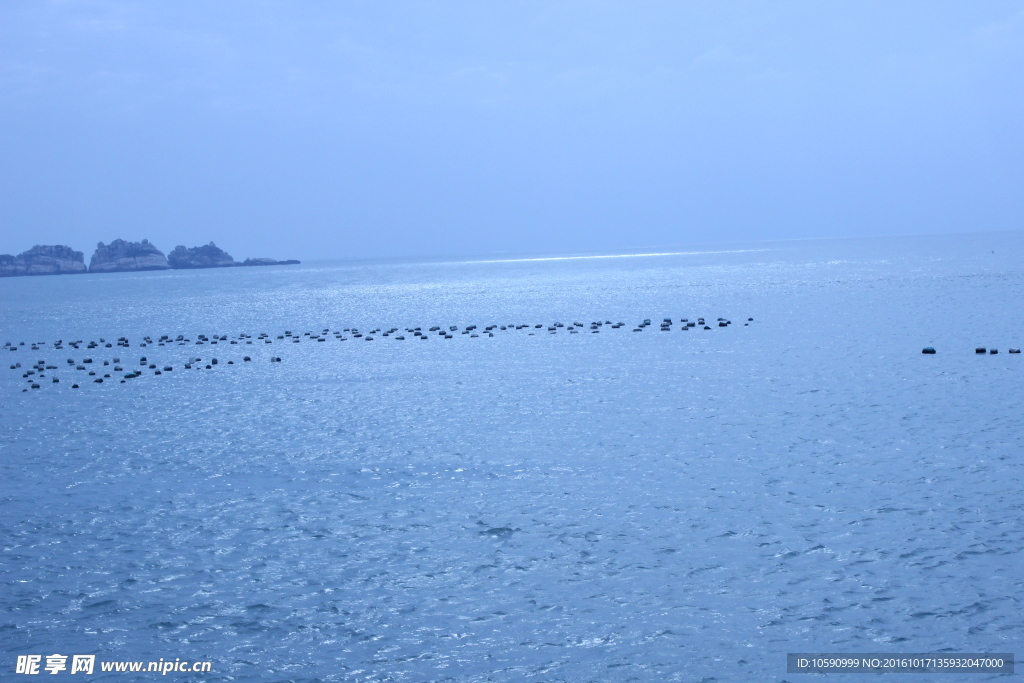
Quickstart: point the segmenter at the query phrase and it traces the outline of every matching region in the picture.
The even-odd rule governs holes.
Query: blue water
[[[1022,634],[1023,569],[1024,357],[1006,351],[1024,345],[1024,244],[1019,233],[758,244],[606,258],[312,264],[294,267],[0,279],[0,340],[27,345],[0,355],[0,582],[0,669],[12,678],[17,654],[96,654],[99,660],[208,659],[211,674],[167,674],[178,681],[779,681],[813,677],[785,674],[786,652],[1013,652]],[[333,330],[458,325],[451,339],[334,338]],[[174,370],[120,383],[112,359],[132,371],[141,357]],[[714,329],[658,332],[660,320],[700,317]],[[112,340],[125,335],[131,348],[70,349],[67,340]],[[532,327],[471,338],[462,327],[529,323]],[[886,680],[989,680],[995,675],[890,675]],[[23,372],[39,359],[55,365],[33,391]],[[100,385],[65,361],[85,359],[109,379]],[[277,340],[276,336],[327,329],[326,342]],[[188,345],[138,345],[165,334],[190,338]],[[153,674],[97,674],[87,680],[153,680]],[[546,331],[554,321],[586,324],[579,334]],[[195,346],[199,333],[241,341]],[[591,321],[626,322],[591,334]],[[975,355],[976,345],[998,348],[999,355]]]

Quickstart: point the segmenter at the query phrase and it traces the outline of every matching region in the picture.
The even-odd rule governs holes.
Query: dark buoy
[[[976,354],[985,354],[986,352],[986,348],[984,347],[978,347],[974,350]]]
[[[251,358],[248,356],[244,356],[243,359],[243,361],[247,362],[251,361]]]
[[[925,347],[922,351],[923,354],[935,354],[936,352],[934,348],[932,347]]]
[[[993,354],[998,354],[998,350],[993,348],[993,349],[990,350],[989,353],[995,355]]]
[[[1018,354],[1020,353],[1020,349],[1018,348],[1010,348],[1007,353],[1014,354]]]
[[[80,388],[78,384],[74,384],[70,387],[74,389]]]

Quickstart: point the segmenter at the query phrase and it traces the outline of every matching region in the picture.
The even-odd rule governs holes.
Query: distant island
[[[0,254],[0,277],[145,271],[157,270],[286,265],[300,264],[298,260],[277,260],[269,258],[249,258],[239,263],[212,242],[203,246],[188,248],[180,244],[166,256],[146,239],[135,243],[115,238],[110,244],[99,243],[86,269],[83,252],[76,251],[65,245],[37,245],[19,255]]]
[[[37,245],[31,249],[17,256],[5,254],[0,254],[0,277],[12,276],[33,275],[73,274],[87,272],[84,260],[83,253],[62,245],[48,246]]]

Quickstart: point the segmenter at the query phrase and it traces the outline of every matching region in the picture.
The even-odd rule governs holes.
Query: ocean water
[[[819,677],[785,673],[787,652],[1014,652],[1022,636],[1024,589],[1024,357],[1006,351],[1024,345],[1024,234],[989,234],[753,244],[609,258],[496,259],[420,262],[324,263],[296,267],[0,279],[0,342],[27,343],[0,355],[0,668],[10,680],[18,654],[96,654],[98,659],[211,661],[211,673],[160,676],[179,681],[792,681]],[[346,331],[458,325],[451,338],[354,337]],[[67,341],[129,338],[130,348],[71,349]],[[991,680],[999,675],[890,675],[886,680]],[[113,363],[134,371],[143,355],[158,368],[121,384]],[[531,325],[472,337],[460,332],[469,325]],[[153,674],[97,673],[85,680],[153,680]],[[90,357],[104,384],[66,364]],[[189,338],[187,345],[139,344],[164,334]],[[681,331],[678,320],[700,316],[713,328]],[[23,373],[39,360],[59,367],[27,378]],[[578,335],[547,326],[583,322]],[[627,323],[591,333],[591,321]],[[197,346],[198,334],[229,339]],[[328,330],[323,343],[301,334]]]

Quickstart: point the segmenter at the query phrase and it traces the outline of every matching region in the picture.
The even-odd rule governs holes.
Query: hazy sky
[[[239,260],[252,255],[307,259],[538,252],[590,252],[751,239],[1021,229],[1024,221],[1024,2],[978,2],[592,1],[233,1],[5,0],[0,5],[0,252],[17,253],[35,244],[66,243],[91,255],[97,241],[148,238],[163,250],[215,241]]]

